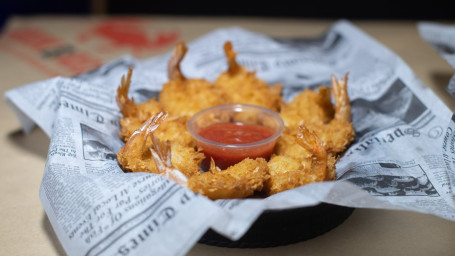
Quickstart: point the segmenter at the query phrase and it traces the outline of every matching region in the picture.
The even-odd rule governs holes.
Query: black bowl
[[[286,245],[307,240],[323,234],[331,230],[339,225],[350,216],[354,209],[330,204],[322,203],[316,206],[278,210],[268,210],[264,211],[251,227],[245,235],[238,240],[233,241],[217,233],[210,228],[199,241],[199,243],[222,247],[237,248],[262,248]]]

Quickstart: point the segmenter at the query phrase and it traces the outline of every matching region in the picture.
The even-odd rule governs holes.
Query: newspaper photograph
[[[185,255],[210,228],[232,240],[240,239],[260,215],[267,209],[281,209],[312,206],[322,203],[358,208],[406,210],[435,215],[455,222],[455,119],[448,108],[414,73],[400,57],[347,21],[341,20],[332,25],[324,34],[313,38],[275,38],[236,27],[218,29],[187,44],[189,49],[181,65],[182,73],[189,77],[202,78],[212,81],[228,67],[222,48],[225,41],[231,41],[237,53],[237,61],[269,84],[282,83],[282,97],[287,103],[303,89],[316,89],[320,86],[330,87],[332,74],[340,78],[349,73],[348,92],[351,102],[352,122],[356,133],[355,140],[336,164],[336,180],[305,185],[264,198],[210,200],[171,180],[153,173],[124,172],[119,165],[116,154],[125,145],[119,135],[121,113],[116,101],[117,87],[130,66],[134,69],[129,95],[137,102],[143,102],[158,95],[164,83],[168,81],[167,66],[171,53],[143,60],[127,56],[105,64],[95,70],[73,77],[58,77],[26,85],[6,92],[5,98],[20,121],[24,131],[29,133],[36,125],[50,137],[50,145],[40,190],[40,199],[55,232],[68,255]]]

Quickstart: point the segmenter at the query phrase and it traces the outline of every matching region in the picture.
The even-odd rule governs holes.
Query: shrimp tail
[[[151,117],[143,127],[145,127],[145,137],[151,137],[152,141],[152,145],[150,149],[152,156],[158,170],[158,173],[170,179],[183,186],[187,186],[188,180],[186,176],[181,172],[177,169],[172,166],[171,159],[171,147],[169,141],[161,141],[153,135],[153,133],[165,119],[167,117],[167,113],[161,112]]]
[[[140,148],[142,149],[146,146],[147,135],[152,134],[159,126],[162,121],[167,117],[167,113],[163,112],[160,112],[148,119],[140,128],[133,132],[133,133],[128,140],[123,148],[123,151],[133,151],[134,148],[138,148],[138,145],[135,143],[138,136],[141,138]]]
[[[126,142],[124,147],[121,148],[117,155],[118,160],[120,165],[126,169],[131,170],[138,168],[138,164],[141,165],[141,171],[151,171],[149,166],[141,162],[144,154],[147,150],[147,134],[149,134],[156,130],[161,122],[164,120],[167,114],[162,112],[155,115],[149,119],[139,128],[133,132]]]
[[[224,44],[224,49],[228,64],[228,70],[227,72],[232,75],[236,74],[240,69],[240,65],[237,63],[236,58],[237,53],[233,50],[232,42],[228,41]]]
[[[217,167],[213,158],[210,158],[210,163],[209,172],[215,172],[220,171],[222,170],[218,167]]]
[[[171,154],[170,143],[160,141],[159,139],[151,134],[152,142],[152,146],[150,150],[152,154],[154,160],[157,166],[158,170],[160,170],[160,172],[168,167],[172,166],[171,161]]]
[[[332,91],[336,105],[335,108],[335,114],[334,119],[343,120],[349,122],[351,121],[351,113],[350,100],[348,95],[347,90],[348,73],[346,73],[343,79],[338,79],[333,75],[331,76],[332,86]]]
[[[121,113],[124,117],[131,116],[135,111],[135,107],[136,105],[133,98],[131,101],[128,97],[128,94],[131,83],[132,74],[133,70],[132,69],[132,65],[131,67],[130,65],[126,78],[124,74],[121,79],[121,83],[117,89],[117,92],[116,101]]]
[[[316,134],[308,129],[302,122],[299,125],[299,132],[296,136],[296,142],[301,146],[310,152],[312,152],[312,161],[310,171],[310,175],[313,175],[314,182],[327,180],[326,179],[328,175],[327,160],[328,158],[327,153],[322,143]]]
[[[169,80],[184,80],[186,79],[182,72],[181,71],[180,64],[184,57],[188,49],[184,42],[179,42],[174,49],[171,59],[169,60],[167,69],[168,75]]]

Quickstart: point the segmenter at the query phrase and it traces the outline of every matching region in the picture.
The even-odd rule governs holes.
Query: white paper
[[[433,47],[451,66],[455,68],[455,25],[449,25],[440,23],[432,22],[418,22],[418,29],[421,37],[433,46]],[[449,81],[447,88],[448,92],[453,96],[455,96],[455,74]]]

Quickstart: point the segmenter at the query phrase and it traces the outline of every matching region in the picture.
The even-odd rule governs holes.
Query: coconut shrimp
[[[347,79],[348,74],[347,73],[343,79],[338,79],[334,76],[332,76],[332,93],[335,99],[334,118],[325,124],[317,123],[310,123],[306,124],[309,129],[315,131],[318,137],[323,141],[324,147],[329,154],[338,154],[346,150],[348,146],[354,139],[355,133],[351,119],[351,113],[350,100],[347,93]]]
[[[232,198],[242,198],[252,196],[257,191],[261,191],[263,187],[264,182],[269,178],[267,162],[264,158],[251,159],[247,158],[225,170],[221,170],[215,166],[213,159],[211,159],[211,165],[209,171],[202,173],[193,169],[189,172],[186,165],[193,164],[199,164],[205,156],[198,152],[188,155],[183,156],[172,145],[167,142],[162,142],[152,135],[164,117],[162,115],[158,115],[146,123],[137,134],[150,135],[153,143],[149,146],[150,154],[145,159],[141,153],[149,153],[146,149],[148,145],[142,145],[144,149],[140,152],[131,151],[132,155],[139,155],[144,158],[138,160],[147,164],[136,164],[137,157],[132,156],[133,161],[133,168],[145,166],[149,167],[152,157],[155,163],[153,172],[160,174],[190,189],[211,199]],[[140,137],[132,141],[132,145],[126,145],[124,151],[128,153],[129,147],[137,148],[134,143],[143,143],[144,138]],[[128,164],[128,158],[119,153],[119,162],[122,164],[124,158]],[[174,160],[176,158],[184,161]]]
[[[330,91],[328,88],[320,87],[318,92],[310,90],[305,90],[288,104],[284,106],[280,114],[282,117],[288,130],[292,133],[296,133],[298,125],[302,121],[309,130],[314,131],[323,143],[324,147],[329,154],[335,155],[344,151],[354,138],[355,134],[351,120],[351,116],[350,101],[347,92],[347,82],[348,74],[342,79],[338,79],[334,76],[331,77],[332,86]],[[331,92],[335,101],[335,107],[331,102]]]
[[[165,122],[167,115],[166,113],[160,112],[149,119],[137,130],[132,134],[126,143],[117,154],[118,161],[122,168],[127,171],[140,172],[161,173],[161,169],[157,167],[150,148],[157,147],[156,142],[161,140],[153,135],[161,124]],[[200,171],[199,165],[204,158],[203,152],[195,151],[194,147],[186,146],[174,141],[166,141],[170,145],[161,147],[171,151],[173,156],[171,160],[172,165],[179,169],[186,177],[190,177]]]
[[[187,186],[188,180],[188,176],[182,173],[179,169],[173,168],[166,168],[172,166],[171,155],[171,148],[168,142],[163,142],[151,135],[153,143],[150,148],[150,151],[157,168],[159,174],[183,186]]]
[[[282,107],[280,114],[284,122],[286,127],[293,129],[297,128],[300,121],[304,121],[307,123],[327,123],[333,118],[334,112],[334,108],[331,101],[331,93],[329,88],[321,86],[316,90],[307,89],[298,94],[292,101]]]
[[[209,171],[192,176],[188,182],[188,187],[195,192],[203,195],[211,199],[222,199],[243,198],[253,196],[255,192],[259,192],[262,191],[264,184],[269,178],[269,174],[267,162],[264,158],[258,158],[254,159],[246,158],[240,162],[223,170],[217,169],[212,158],[211,166]]]
[[[176,46],[168,65],[169,82],[165,83],[159,97],[140,104],[128,97],[132,74],[132,68],[122,79],[117,92],[117,103],[122,114],[120,135],[127,142],[117,155],[119,163],[125,171],[157,173],[164,176],[190,189],[211,199],[232,198],[242,198],[260,195],[269,195],[313,182],[335,180],[335,164],[342,153],[354,138],[349,98],[347,94],[347,73],[342,80],[331,76],[332,88],[319,87],[317,91],[305,90],[288,104],[281,103],[281,85],[270,86],[238,63],[231,43],[227,42],[224,46],[228,67],[213,83],[202,79],[188,79],[183,75],[180,65],[187,51],[185,44],[181,43]],[[240,162],[223,170],[215,166],[215,162],[211,158],[209,171],[200,172],[200,165],[205,157],[186,128],[186,122],[194,114],[203,109],[225,103],[244,103],[258,105],[280,112],[285,124],[285,130],[278,140],[272,156],[268,162],[262,158],[253,159],[247,158]],[[254,118],[247,114],[240,118],[245,121]],[[332,95],[335,103],[332,105]]]
[[[184,43],[180,43],[175,48],[172,56],[168,64],[168,72],[169,82],[165,83],[159,96],[159,101],[166,111],[175,116],[191,116],[203,109],[225,103],[226,98],[224,92],[214,87],[212,83],[204,79],[189,79],[184,76],[180,68],[180,64],[187,51],[187,47]]]
[[[148,119],[155,114],[163,110],[160,104],[153,98],[146,102],[138,104],[134,100],[128,98],[128,93],[130,88],[133,71],[131,66],[129,68],[126,78],[124,74],[121,79],[121,83],[117,90],[116,101],[122,115],[120,122],[121,127],[120,136],[123,140],[127,140],[133,133],[136,130]]]
[[[228,65],[228,69],[219,75],[215,82],[215,87],[221,89],[226,93],[229,103],[240,103],[257,105],[268,108],[275,111],[279,111],[282,103],[281,92],[282,84],[277,84],[273,86],[269,86],[266,82],[258,78],[254,72],[250,72],[244,67],[238,64],[236,60],[236,52],[232,50],[232,45],[229,41],[224,44],[224,49]]]
[[[274,194],[313,182],[319,182],[329,180],[333,180],[335,177],[334,167],[335,159],[329,157],[321,142],[315,133],[311,131],[302,124],[299,127],[299,132],[296,136],[285,135],[285,140],[292,140],[295,142],[288,145],[295,145],[290,149],[286,148],[286,151],[279,151],[280,154],[273,155],[268,163],[270,177],[265,184],[265,190],[269,195]]]
[[[125,141],[150,118],[154,115],[164,110],[160,103],[154,99],[151,99],[146,102],[139,104],[128,98],[128,94],[131,82],[132,74],[132,68],[130,67],[127,76],[122,76],[121,83],[117,90],[117,103],[122,114],[122,118],[120,120],[121,129],[119,133],[121,138]],[[195,143],[186,128],[187,117],[183,116],[169,116],[166,120],[161,123],[159,127],[154,133],[155,136],[164,141],[178,142],[184,146],[194,147]]]

